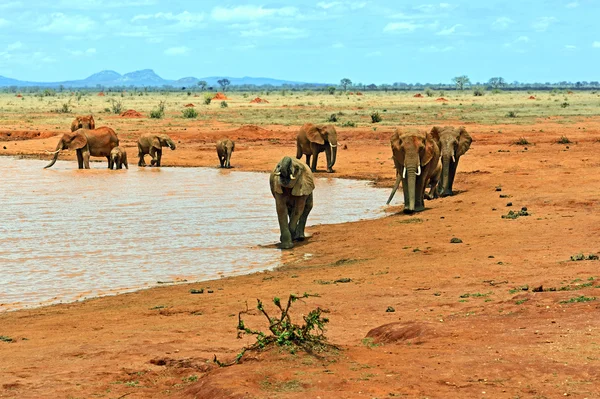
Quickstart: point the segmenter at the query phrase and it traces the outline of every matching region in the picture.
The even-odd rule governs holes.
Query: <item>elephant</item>
[[[425,199],[431,200],[439,197],[438,186],[441,178],[442,168],[442,164],[440,159],[437,165],[430,178],[429,182],[430,192],[425,195]]]
[[[319,152],[325,152],[327,161],[327,173],[333,173],[333,167],[336,161],[337,149],[337,133],[333,125],[315,125],[308,123],[303,125],[297,135],[297,151],[296,158],[300,160],[303,154],[306,156],[306,162],[311,168],[312,172],[316,172],[318,156]],[[312,166],[310,162],[311,156],[313,157]]]
[[[469,149],[472,141],[471,137],[463,126],[456,128],[449,126],[442,127],[438,126],[434,126],[431,131],[431,135],[433,136],[437,143],[441,153],[442,169],[441,180],[439,184],[439,190],[442,197],[453,195],[452,187],[455,178],[456,172],[460,157],[466,153]]]
[[[68,149],[77,151],[78,169],[90,169],[89,160],[90,156],[99,157],[106,157],[109,163],[110,168],[110,156],[111,150],[119,145],[119,140],[114,130],[108,127],[102,127],[93,130],[87,129],[79,129],[74,132],[64,133],[54,151],[54,159],[44,168],[49,168],[53,166],[57,160],[60,151]]]
[[[217,142],[216,145],[217,152],[220,163],[221,168],[225,167],[226,168],[230,168],[230,161],[231,155],[235,148],[235,144],[232,140],[226,139],[222,139]]]
[[[109,169],[115,169],[120,170],[124,165],[126,169],[128,169],[127,154],[125,150],[118,146],[112,149],[110,154],[109,163]]]
[[[429,133],[406,133],[400,134],[397,132],[391,136],[391,144],[394,162],[396,170],[396,181],[387,203],[390,203],[401,181],[402,181],[404,196],[404,213],[411,213],[424,210],[424,196],[426,188],[438,165],[440,154],[440,150],[433,136]]]
[[[93,115],[89,114],[91,115],[83,116],[76,116],[76,118],[72,121],[71,126],[71,132],[73,132],[79,129],[84,128],[92,130],[95,129],[95,123]]]
[[[272,194],[275,199],[277,212],[281,235],[280,236],[280,249],[289,249],[293,247],[293,241],[303,241],[305,237],[304,232],[307,218],[313,206],[313,196],[314,184],[313,175],[309,167],[298,160],[285,156],[277,165],[270,175],[270,186]]]
[[[158,134],[146,133],[141,135],[138,141],[138,153],[139,159],[138,166],[142,167],[146,166],[144,159],[145,154],[150,154],[152,158],[151,166],[161,167],[162,147],[168,147],[172,150],[176,150],[176,146],[172,139],[167,134]]]

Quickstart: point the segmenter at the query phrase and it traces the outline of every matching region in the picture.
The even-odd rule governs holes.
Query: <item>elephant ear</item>
[[[337,136],[337,132],[334,126],[332,125],[327,125],[325,129],[325,133],[327,141],[331,144],[330,145],[336,146],[338,143]]]
[[[391,136],[390,143],[391,141],[391,146],[393,151],[400,151],[401,147],[401,140],[399,135],[398,132],[396,132]]]
[[[314,182],[313,175],[309,168],[305,165],[299,162],[293,167],[296,169],[296,173],[298,173],[297,181],[292,189],[292,196],[305,196],[310,195],[313,191],[315,187]]]
[[[425,146],[424,155],[420,158],[421,166],[425,166],[430,162],[434,156],[437,151],[439,156],[439,148],[435,140],[433,135],[427,132],[425,139]]]
[[[80,131],[74,134],[72,139],[71,140],[68,144],[68,149],[73,150],[81,149],[82,148],[87,144],[87,140],[84,134],[79,130]]]
[[[232,141],[232,151],[231,149],[232,153],[235,149],[235,142]]]
[[[439,126],[435,126],[431,129],[430,133],[433,137],[435,141],[439,143],[440,141],[440,133],[445,129]]]
[[[458,143],[457,156],[461,156],[469,150],[472,140],[471,136],[467,133],[466,129],[462,126],[458,129],[460,134],[459,137]]]
[[[93,115],[89,115],[89,121],[90,129],[93,130],[95,129],[95,121]]]
[[[152,138],[152,147],[153,147],[159,150],[162,148],[160,140],[157,136],[154,136],[153,140]]]
[[[326,142],[325,141],[322,132],[321,133],[322,128],[321,126],[313,125],[312,124],[308,126],[307,125],[305,130],[306,134],[307,137],[310,142],[322,145]]]

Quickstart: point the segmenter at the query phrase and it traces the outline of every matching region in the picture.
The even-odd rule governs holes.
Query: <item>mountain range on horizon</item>
[[[278,86],[285,85],[301,85],[305,84],[326,85],[323,83],[309,83],[284,80],[261,77],[243,77],[239,78],[231,77],[216,77],[214,76],[201,78],[191,77],[186,77],[175,80],[170,80],[162,78],[151,69],[144,69],[120,75],[118,72],[111,70],[104,70],[91,75],[85,79],[64,81],[60,82],[37,82],[23,81],[6,77],[0,75],[0,87],[18,86],[19,87],[30,87],[34,86],[45,87],[57,87],[62,86],[66,88],[93,88],[99,85],[103,87],[127,86],[146,87],[160,87],[166,85],[176,87],[189,87],[194,86],[200,81],[206,81],[208,86],[218,86],[218,79],[228,78],[232,86],[243,85],[257,85],[255,86],[268,85]]]

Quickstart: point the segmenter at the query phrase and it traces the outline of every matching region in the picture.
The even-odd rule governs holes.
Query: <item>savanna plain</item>
[[[132,165],[137,163],[137,137],[146,132],[167,133],[177,144],[177,150],[163,152],[162,167],[218,167],[214,142],[226,136],[237,142],[231,161],[234,171],[270,172],[283,155],[295,156],[295,135],[305,122],[322,123],[335,119],[339,145],[334,177],[370,180],[380,187],[392,187],[395,177],[389,140],[394,131],[428,131],[435,125],[464,126],[473,139],[472,147],[461,159],[454,185],[455,195],[426,202],[425,212],[403,215],[401,201],[394,202],[387,217],[369,221],[308,227],[309,239],[282,253],[282,265],[275,270],[190,284],[171,285],[77,302],[0,313],[0,398],[358,398],[600,398],[600,299],[599,242],[600,230],[600,94],[590,91],[488,92],[476,97],[472,91],[436,93],[432,96],[414,97],[415,92],[327,93],[279,91],[249,93],[226,92],[227,99],[205,104],[205,93],[85,93],[61,93],[49,96],[0,94],[0,155],[49,159],[61,134],[68,130],[74,115],[93,114],[98,125],[115,129]],[[221,368],[212,359],[227,363],[258,340],[254,334],[237,336],[240,310],[245,327],[270,334],[265,316],[255,307],[259,298],[270,316],[282,314],[272,299],[280,297],[283,310],[289,294],[312,294],[291,304],[290,319],[301,326],[315,308],[328,310],[325,336],[330,346],[315,345],[309,353],[276,344],[245,352],[238,364]],[[120,102],[122,112],[133,109],[142,117],[123,117],[113,112]],[[148,117],[164,100],[165,116],[158,119]],[[198,116],[187,119],[182,112],[190,102]],[[77,166],[73,151],[66,151],[59,156]],[[325,156],[321,153],[317,175],[325,176]],[[373,124],[372,113],[377,112],[382,120]],[[269,103],[249,103],[257,96]],[[107,168],[104,160],[91,168]]]

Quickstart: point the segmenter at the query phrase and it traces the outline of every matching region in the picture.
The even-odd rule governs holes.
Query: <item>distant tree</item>
[[[329,93],[329,94],[333,95],[335,92],[336,88],[333,86],[329,86],[327,89],[327,90]]]
[[[466,86],[470,85],[470,80],[467,75],[464,75],[453,78],[452,81],[455,85],[457,89],[463,91]]]
[[[205,90],[207,86],[207,82],[202,80],[200,81],[198,81],[197,84],[203,92]]]
[[[342,78],[340,82],[340,86],[342,86],[344,91],[346,91],[348,86],[350,86],[352,85],[352,81],[348,78]]]
[[[377,85],[373,84],[370,84],[365,87],[370,90],[375,90],[377,89]]]
[[[223,91],[226,91],[227,87],[231,84],[230,80],[226,78],[222,78],[224,79],[219,79],[217,82],[221,87]]]
[[[506,85],[506,81],[501,77],[492,77],[494,78],[490,78],[488,82],[488,85],[495,89],[501,88],[502,87]]]

